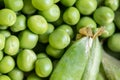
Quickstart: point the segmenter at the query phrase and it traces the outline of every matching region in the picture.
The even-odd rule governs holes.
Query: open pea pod
[[[84,37],[80,39],[71,45],[64,54],[58,63],[56,67],[53,71],[53,72],[50,77],[50,80],[81,80],[85,67],[88,61],[88,59],[90,52],[91,47],[93,39],[89,37]]]
[[[120,61],[113,57],[109,55],[105,52],[104,52],[102,60],[102,64],[107,78],[109,79],[107,80],[120,80]]]
[[[97,76],[99,72],[100,62],[101,64],[102,54],[101,45],[99,41],[98,37],[95,37],[93,40],[93,42],[89,57],[88,62],[85,69],[83,76],[81,80],[96,80]]]

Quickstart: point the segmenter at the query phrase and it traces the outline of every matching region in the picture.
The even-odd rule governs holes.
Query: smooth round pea
[[[76,26],[78,33],[79,31],[79,29],[83,27],[89,27],[93,29],[95,29],[97,26],[96,22],[90,17],[86,16],[84,17],[82,17],[79,21]]]
[[[76,1],[77,0],[60,0],[61,3],[65,6],[69,7],[74,5]]]
[[[7,73],[11,71],[11,69],[12,71],[15,66],[15,62],[14,59],[10,56],[4,56],[2,60],[0,62],[0,73]]]
[[[111,7],[110,8],[114,11],[116,11],[118,9],[119,5],[119,0],[105,0],[104,2],[105,6]]]
[[[28,49],[23,49],[25,50],[20,51],[17,57],[17,65],[19,69],[25,72],[29,72],[29,71],[33,70],[35,61],[36,61],[37,57],[36,55],[32,50]]]
[[[39,77],[34,73],[30,73],[32,74],[28,75],[27,80],[43,80],[43,79]]]
[[[46,20],[43,16],[39,15],[32,15],[34,16],[30,16],[27,21],[28,28],[33,32],[37,34],[43,34],[47,31],[48,27],[47,21]]]
[[[49,35],[54,31],[54,25],[53,25],[49,23],[48,22],[48,27],[47,32],[46,32],[43,34],[39,35],[39,42],[44,43],[48,43],[49,39]]]
[[[6,30],[8,27],[9,26],[0,25],[0,29],[2,30]]]
[[[61,29],[68,33],[68,34],[72,40],[73,36],[74,38],[74,33],[72,27],[66,24],[63,24],[57,27],[59,28],[56,29]]]
[[[81,14],[85,15],[89,15],[93,13],[97,7],[97,0],[77,0],[76,5],[77,9],[79,10]]]
[[[32,5],[37,9],[41,11],[48,9],[49,7],[53,5],[54,1],[55,0],[32,0]]]
[[[17,54],[19,50],[19,44],[20,46],[19,41],[18,37],[17,37],[14,35],[10,35],[6,40],[5,45],[4,52],[7,54],[12,56]]]
[[[49,57],[44,53],[38,53],[37,55],[37,59],[38,59]]]
[[[120,41],[119,43],[120,37],[120,33],[116,33],[114,34],[110,37],[108,39],[108,43],[107,41],[108,48],[114,52],[120,52]]]
[[[67,32],[63,31],[65,30],[58,29],[56,30],[55,30],[50,34],[49,39],[49,44],[54,48],[58,49],[62,49],[68,46],[70,42],[70,37]]]
[[[104,30],[102,34],[101,33],[100,37],[105,38],[107,38],[113,35],[115,31],[115,24],[113,22],[104,26]]]
[[[3,50],[5,46],[5,36],[4,35],[0,33],[0,50]]]
[[[8,30],[0,30],[0,34],[3,34],[6,38],[10,36],[11,34],[12,33]]]
[[[3,51],[0,51],[0,62],[2,60],[3,56],[4,56]]]
[[[54,3],[57,3],[61,0],[54,0]]]
[[[24,30],[26,27],[26,17],[22,14],[20,15],[18,15],[16,20],[15,24],[14,24],[10,27],[11,31],[16,32],[18,32]]]
[[[23,80],[24,76],[24,75],[23,71],[19,70],[16,66],[13,70],[8,73],[8,76],[13,80]]]
[[[22,12],[29,15],[35,13],[36,11],[36,9],[34,8],[32,4],[32,0],[23,0],[24,4],[23,9],[22,7]]]
[[[119,19],[120,15],[120,11],[118,9],[116,12],[115,10],[115,15],[114,22],[117,28],[120,29],[120,17]]]
[[[58,5],[54,4],[52,6],[47,9],[43,11],[39,12],[44,18],[45,16],[45,19],[49,22],[53,22],[57,20],[60,16],[60,7],[59,9]]]
[[[64,49],[56,49],[49,45],[46,47],[46,53],[50,56],[54,58],[59,58],[63,55],[64,51]]]
[[[40,77],[48,77],[52,71],[53,66],[52,68],[52,63],[50,59],[47,57],[45,58],[41,58],[40,60],[40,58],[36,60],[35,65],[35,70],[36,74]]]
[[[1,9],[0,12],[0,25],[6,26],[10,26],[14,24],[16,21],[16,16],[15,12],[9,9]]]
[[[19,37],[20,44],[20,48],[24,48],[31,49],[35,47],[38,41],[38,35],[28,30],[23,30],[25,31],[20,32]]]
[[[0,80],[12,80],[9,76],[5,75],[0,75]]]
[[[74,25],[78,23],[76,22],[78,22],[80,18],[80,14],[77,8],[73,7],[69,7],[68,10],[67,8],[63,14],[63,18],[64,22],[70,25]]]
[[[23,0],[4,0],[5,7],[10,9],[14,11],[19,11],[23,8],[23,4],[24,6]]]
[[[97,24],[100,24],[98,25],[103,26],[111,23],[112,21],[113,23],[114,17],[114,12],[112,11],[113,10],[108,7],[103,6],[98,8],[97,8],[94,13],[93,16],[93,17]]]

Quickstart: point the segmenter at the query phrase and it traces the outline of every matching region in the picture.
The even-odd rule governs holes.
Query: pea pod
[[[104,53],[102,60],[103,67],[107,78],[109,79],[107,80],[120,80],[120,61],[109,55],[105,52]]]
[[[92,39],[88,37],[84,37],[82,38],[71,45],[64,54],[56,66],[56,67],[53,72],[50,78],[50,80],[57,80],[55,79],[60,80],[80,80],[82,76],[86,65],[88,61],[88,57],[89,55],[92,42],[93,39]]]
[[[94,38],[92,47],[90,52],[90,56],[89,57],[88,62],[83,75],[82,80],[96,80],[97,75],[99,71],[99,68],[101,60],[102,54],[100,42],[99,41],[97,36],[96,38]]]

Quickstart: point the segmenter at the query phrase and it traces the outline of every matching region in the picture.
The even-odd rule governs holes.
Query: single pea
[[[119,43],[120,37],[120,33],[116,33],[114,34],[110,37],[108,39],[108,43],[107,41],[108,48],[114,52],[120,52],[120,41]]]
[[[23,0],[4,0],[5,7],[10,9],[14,11],[20,11],[23,7],[24,3],[23,5]]]
[[[43,34],[39,35],[39,42],[44,43],[48,43],[49,39],[49,35],[54,31],[54,25],[53,25],[49,23],[48,22],[48,27],[47,31]]]
[[[12,80],[9,76],[5,75],[0,75],[0,80]]]
[[[65,6],[69,7],[74,5],[77,0],[70,0],[72,1],[66,0],[60,0],[61,3]]]
[[[11,31],[16,32],[18,32],[24,30],[26,27],[26,17],[22,14],[20,15],[18,15],[16,20],[15,24],[14,24],[10,27]]]
[[[119,0],[105,0],[104,2],[105,6],[111,7],[110,8],[114,11],[116,11],[118,9],[119,5]]]
[[[0,61],[1,61],[4,55],[3,51],[0,51]]]
[[[0,62],[0,73],[7,73],[14,69],[15,65],[15,60],[10,56],[4,56],[2,60]]]
[[[60,16],[60,9],[58,5],[54,4],[47,9],[43,11],[40,11],[39,14],[41,14],[44,18],[45,16],[45,19],[49,22],[53,22],[57,20],[58,20],[58,19]]]
[[[93,17],[97,24],[100,24],[98,25],[103,26],[111,23],[112,21],[113,23],[114,18],[114,14],[113,10],[108,7],[103,6],[98,8],[97,8],[93,14]]]
[[[3,30],[9,29],[8,28],[8,26],[0,25],[0,29]]]
[[[19,36],[20,46],[22,48],[24,48],[31,49],[35,47],[38,41],[38,35],[28,30],[25,30],[19,33],[21,34],[17,35]]]
[[[6,38],[10,36],[11,34],[12,33],[8,30],[0,30],[0,34],[3,34]]]
[[[32,0],[23,0],[24,4],[23,9],[22,7],[22,12],[29,15],[35,13],[36,12],[36,8],[34,8],[32,4]]]
[[[54,48],[59,49],[63,49],[67,47],[69,45],[70,41],[70,37],[67,32],[63,31],[65,30],[58,29],[56,30],[55,30],[50,34],[49,39],[49,44]]]
[[[13,80],[23,80],[24,76],[24,72],[19,69],[18,69],[16,66],[13,70],[8,73],[8,76]]]
[[[58,49],[51,47],[53,46],[48,45],[46,48],[46,53],[50,56],[54,58],[59,58],[63,55],[64,51],[64,49]]]
[[[0,33],[0,50],[3,50],[5,46],[5,36],[4,35]]]
[[[36,74],[40,77],[48,77],[52,71],[53,66],[52,68],[52,63],[50,59],[51,58],[45,57],[47,58],[41,58],[40,60],[40,58],[36,60],[35,65],[35,70]]]
[[[76,7],[80,12],[81,14],[86,15],[90,15],[94,12],[97,7],[97,0],[77,0],[76,3]]]
[[[30,73],[32,74],[28,75],[27,80],[44,80],[38,76],[34,73]]]
[[[10,36],[6,39],[4,51],[5,53],[12,56],[17,54],[19,50],[19,44],[20,46],[18,37],[14,36],[16,35],[12,35]]]
[[[37,34],[43,34],[47,31],[48,27],[48,24],[46,20],[43,16],[39,15],[32,15],[34,16],[30,16],[27,21],[27,25],[29,29],[33,32]]]
[[[89,27],[93,29],[95,29],[97,26],[96,22],[90,17],[86,16],[84,17],[82,17],[79,21],[76,26],[78,33],[79,31],[79,29],[83,27]]]
[[[43,52],[37,54],[37,59],[40,59],[48,57],[46,54],[47,53],[41,53]]]
[[[113,35],[115,31],[115,24],[113,22],[104,26],[104,30],[101,36],[99,37],[106,38],[107,38]]]
[[[16,21],[16,13],[13,11],[9,9],[1,9],[0,12],[0,25],[7,26],[12,26]]]
[[[61,0],[54,0],[54,3],[57,3]]]
[[[17,65],[19,69],[25,72],[28,72],[34,69],[34,64],[37,58],[37,57],[34,51],[29,49],[23,49],[25,50],[21,50],[18,55],[17,58]]]
[[[61,24],[63,25],[58,26],[57,29],[61,29],[68,33],[68,34],[72,40],[73,36],[74,38],[74,33],[72,27],[71,26],[66,24]]]
[[[78,22],[80,18],[80,14],[77,8],[73,7],[68,7],[70,8],[67,8],[63,14],[63,18],[64,22],[70,25],[74,25],[78,23],[76,22]]]
[[[37,9],[41,11],[48,9],[49,7],[53,5],[54,1],[55,0],[32,0],[32,5]]]

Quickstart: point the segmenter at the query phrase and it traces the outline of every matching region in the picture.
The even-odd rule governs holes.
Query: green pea
[[[27,80],[43,80],[43,79],[39,77],[34,73],[30,73],[32,74],[28,75]]]
[[[25,72],[28,72],[34,69],[34,64],[37,58],[35,52],[33,50],[27,49],[23,49],[25,50],[21,50],[18,55],[17,58],[17,65],[19,69]]]
[[[53,22],[57,20],[60,16],[60,9],[58,5],[54,4],[52,6],[47,9],[43,11],[39,12],[44,18],[45,16],[45,19],[49,22]]]
[[[49,57],[44,53],[41,53],[37,54],[37,59],[39,59]]]
[[[16,21],[16,16],[15,12],[9,9],[1,9],[0,12],[0,25],[6,26],[10,26],[14,24]]]
[[[70,25],[74,25],[78,23],[76,22],[78,22],[80,18],[80,14],[77,8],[75,7],[69,7],[68,10],[67,8],[63,14],[63,18],[64,22]]]
[[[0,29],[2,30],[6,30],[8,27],[9,26],[0,25]]]
[[[0,75],[0,80],[11,80],[9,76],[5,75]]]
[[[72,40],[72,37],[73,39],[74,33],[72,27],[69,25],[63,24],[57,27],[59,28],[56,29],[61,29],[68,33],[68,34]]]
[[[41,11],[48,9],[49,7],[53,5],[54,1],[55,0],[32,0],[32,5],[37,9]]]
[[[3,34],[6,38],[10,36],[11,34],[12,33],[8,30],[0,30],[0,34]]]
[[[54,3],[57,3],[61,0],[54,0]]]
[[[0,62],[2,60],[3,56],[4,56],[3,51],[0,51]]]
[[[33,48],[36,46],[38,39],[38,35],[34,33],[32,33],[32,32],[28,30],[23,30],[25,31],[20,32],[19,36],[20,46],[22,48],[32,49]]]
[[[4,0],[5,7],[10,9],[14,11],[20,11],[23,7],[23,0]]]
[[[79,10],[81,14],[86,15],[90,15],[96,10],[97,6],[97,0],[77,0],[75,6],[76,4],[77,9]]]
[[[33,32],[37,34],[43,34],[47,31],[48,27],[47,21],[46,20],[43,16],[39,15],[32,15],[34,16],[30,16],[27,21],[27,25],[29,29]]]
[[[40,58],[36,60],[35,65],[35,70],[36,74],[40,77],[48,77],[52,71],[52,63],[50,59],[46,57],[47,58],[41,58],[40,60]]]
[[[5,36],[4,35],[0,33],[0,50],[3,50],[5,46]]]
[[[111,7],[110,8],[114,11],[116,11],[118,9],[119,5],[119,0],[105,0],[105,3],[104,1],[105,6]]]
[[[15,62],[14,59],[10,56],[4,56],[2,60],[0,62],[0,73],[7,73],[11,71],[11,69],[12,71],[15,66]]]
[[[46,53],[50,56],[54,58],[59,58],[63,55],[64,51],[64,49],[58,49],[51,47],[53,46],[48,45],[46,48]]]
[[[32,0],[23,0],[24,4],[23,9],[22,7],[22,12],[29,15],[35,13],[36,11],[36,9],[34,8],[32,4]]]
[[[5,53],[12,56],[12,55],[16,55],[18,53],[19,49],[19,39],[14,35],[10,35],[12,36],[9,36],[6,40],[4,51]]]
[[[76,26],[78,33],[79,31],[79,29],[83,27],[89,27],[93,29],[95,29],[97,26],[96,22],[90,17],[86,16],[84,17],[82,17],[79,21]]]
[[[46,32],[43,34],[39,35],[39,42],[46,43],[48,43],[49,39],[49,35],[54,31],[54,26],[52,24],[48,23],[48,27],[47,32]]]
[[[11,31],[16,32],[18,32],[24,30],[26,27],[26,17],[25,16],[21,14],[22,15],[18,15],[16,20],[15,24],[14,24],[10,27]]]
[[[24,76],[24,75],[23,71],[19,70],[16,66],[13,70],[8,73],[8,76],[13,80],[23,80]]]
[[[107,38],[113,35],[115,31],[115,24],[113,22],[104,26],[104,30],[101,36],[99,37],[106,38]]]
[[[60,2],[64,5],[68,7],[73,6],[77,0],[70,0],[72,1],[66,0],[60,0]]]

